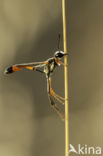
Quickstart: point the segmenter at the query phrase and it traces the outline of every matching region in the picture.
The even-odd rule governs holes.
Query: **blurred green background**
[[[4,76],[3,72],[6,67],[12,64],[22,63],[36,61],[43,61],[52,56],[57,49],[57,36],[60,31],[62,35],[62,24],[61,1],[57,0],[1,0],[0,3],[0,74],[0,156],[35,156],[33,155],[42,156],[57,156],[55,155],[64,156],[64,124],[50,106],[46,89],[46,80],[44,75],[27,70],[25,70],[9,75]],[[99,146],[103,147],[103,127],[102,123],[103,113],[103,0],[67,0],[67,30],[69,58],[68,57],[69,71],[69,78],[70,124],[70,143],[76,147],[79,144],[83,145],[86,144],[92,146]],[[58,94],[64,96],[64,75],[63,67],[56,69],[53,76],[53,87]],[[61,42],[61,50],[63,50],[62,41]]]

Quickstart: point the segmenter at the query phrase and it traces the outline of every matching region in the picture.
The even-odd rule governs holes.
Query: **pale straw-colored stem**
[[[64,67],[64,73],[65,79],[64,77],[65,85],[65,156],[69,156],[69,103],[68,88],[68,71],[67,60],[67,56],[65,56],[64,59],[65,66]],[[66,0],[62,0],[62,10],[63,24],[63,38],[64,52],[67,53],[67,38],[66,34],[67,36],[66,32],[67,34],[66,29]]]

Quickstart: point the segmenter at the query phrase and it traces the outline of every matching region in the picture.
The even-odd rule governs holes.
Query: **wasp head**
[[[64,53],[63,51],[56,51],[54,55],[55,58],[61,59],[63,56],[68,55],[68,53]]]

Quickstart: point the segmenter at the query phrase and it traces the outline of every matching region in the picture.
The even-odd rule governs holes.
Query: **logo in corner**
[[[85,144],[84,146],[81,146],[79,143],[76,149],[71,143],[70,146],[69,153],[81,154],[85,155],[83,154],[88,154],[95,155],[93,154],[97,155],[101,155],[102,154],[102,150],[101,147],[97,146],[99,147],[94,147],[92,146],[90,147]]]

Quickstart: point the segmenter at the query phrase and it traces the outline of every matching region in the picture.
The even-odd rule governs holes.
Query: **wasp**
[[[67,53],[62,52],[64,51],[57,51],[55,52],[53,57],[48,59],[45,61],[41,62],[37,62],[27,63],[17,64],[10,66],[5,70],[5,74],[9,74],[14,73],[21,70],[25,68],[30,70],[39,72],[43,74],[45,74],[47,81],[47,92],[50,103],[52,107],[63,120],[64,118],[64,117],[60,110],[59,109],[56,105],[55,100],[54,100],[55,99],[61,103],[64,104],[65,99],[54,92],[51,86],[51,76],[55,68],[61,66],[59,65],[63,65],[64,67],[64,63],[60,60],[65,56],[69,54]],[[54,96],[54,98],[53,100],[53,98]]]

